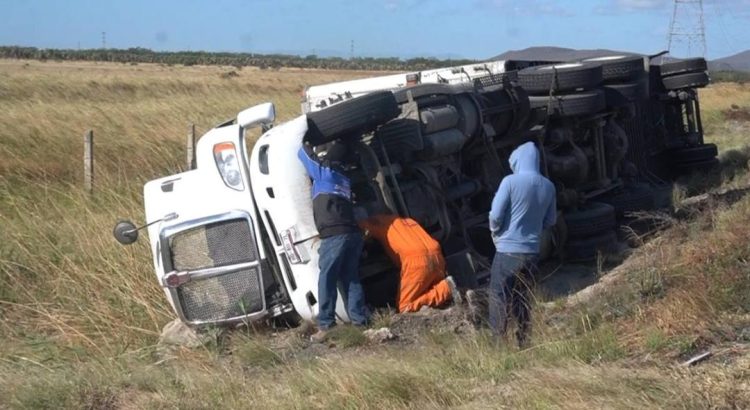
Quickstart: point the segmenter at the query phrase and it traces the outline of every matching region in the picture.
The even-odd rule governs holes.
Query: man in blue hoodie
[[[318,322],[318,331],[310,338],[316,342],[322,342],[326,339],[328,332],[335,324],[335,313],[338,285],[349,317],[354,324],[362,326],[367,324],[369,320],[364,298],[364,292],[358,274],[358,264],[363,246],[363,237],[354,216],[350,179],[344,173],[341,167],[343,161],[347,154],[347,147],[341,143],[332,143],[321,161],[313,151],[312,147],[306,144],[298,151],[298,157],[312,180],[313,212],[314,221],[320,237],[319,257],[318,302],[319,307]]]
[[[489,224],[496,251],[491,270],[489,301],[489,321],[491,329],[500,337],[506,332],[509,310],[517,320],[518,328],[516,335],[519,346],[525,346],[530,328],[530,287],[539,253],[542,230],[556,223],[556,195],[554,185],[539,172],[539,152],[533,142],[528,142],[521,145],[512,152],[509,162],[513,173],[503,178],[492,202],[489,218]]]

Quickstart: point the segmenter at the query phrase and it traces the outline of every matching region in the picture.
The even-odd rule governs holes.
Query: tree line
[[[338,57],[322,57],[315,55],[300,56],[296,55],[193,51],[155,51],[141,47],[124,49],[53,49],[13,46],[0,46],[0,58],[66,61],[95,61],[129,63],[153,63],[171,65],[220,65],[240,67],[251,66],[263,69],[278,69],[284,67],[299,68],[365,70],[387,70],[391,71],[412,70],[419,70],[469,64],[476,60],[460,59],[414,58],[405,60],[394,57],[381,58],[367,57],[357,57],[349,59]]]

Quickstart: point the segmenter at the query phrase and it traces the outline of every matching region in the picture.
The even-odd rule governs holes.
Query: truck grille
[[[178,233],[170,238],[169,242],[172,258],[172,266],[174,270],[183,271],[225,266],[253,261],[257,258],[255,249],[255,245],[247,219],[234,219],[209,224]]]
[[[201,280],[191,281],[177,289],[178,296],[186,320],[190,322],[197,321],[218,321],[246,315],[263,310],[263,299],[259,276],[259,271],[257,267],[249,268]]]
[[[192,322],[214,322],[243,316],[263,310],[264,298],[261,282],[259,266],[246,267],[238,270],[232,266],[258,260],[256,246],[248,220],[244,218],[239,218],[211,223],[179,232],[169,237],[168,241],[171,257],[172,269],[179,271],[194,271],[211,268],[226,267],[227,273],[223,273],[204,279],[195,279],[176,289],[178,302],[187,321]]]

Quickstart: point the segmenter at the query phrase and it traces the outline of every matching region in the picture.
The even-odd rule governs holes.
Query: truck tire
[[[602,90],[591,90],[591,91],[553,96],[530,96],[529,98],[531,109],[537,108],[548,109],[548,116],[566,117],[595,114],[605,109],[606,105],[605,95]]]
[[[714,144],[704,144],[696,147],[688,147],[671,150],[666,153],[665,157],[670,159],[674,163],[683,163],[707,161],[715,158],[718,154],[717,146]]]
[[[571,261],[590,261],[595,259],[599,253],[607,254],[615,252],[617,247],[617,237],[615,231],[611,229],[595,236],[579,239],[572,239],[567,242],[565,250],[566,260]]]
[[[603,88],[607,107],[616,107],[624,105],[634,101],[640,100],[645,98],[643,84],[636,82],[631,83],[613,84],[604,85]]]
[[[416,100],[425,97],[444,95],[451,95],[460,93],[470,91],[470,87],[459,85],[452,85],[436,83],[427,83],[399,89],[393,92],[394,97],[398,104],[402,104],[408,102],[408,92],[411,92],[413,100]]]
[[[599,85],[602,81],[602,65],[593,63],[563,63],[561,64],[543,65],[526,68],[518,72],[519,85],[523,88],[530,94],[548,94],[552,91],[555,92],[572,91],[578,89],[590,89]]]
[[[488,75],[474,78],[473,83],[476,88],[486,88],[498,85],[502,85],[507,77],[507,81],[518,82],[518,70],[512,70],[501,73]]]
[[[325,109],[307,114],[308,129],[305,139],[313,145],[320,145],[344,137],[360,134],[374,130],[377,126],[399,115],[400,111],[398,104],[390,91],[375,92],[343,102]]]
[[[602,233],[603,232],[610,231],[616,226],[615,209],[611,205],[600,202],[589,202],[578,210],[565,212],[563,218],[567,227],[568,238],[579,238],[586,237]]]
[[[602,74],[604,82],[636,79],[645,73],[644,62],[644,58],[640,56],[618,55],[607,56],[591,58],[582,60],[584,62],[597,63],[602,65]]]
[[[658,66],[662,77],[666,77],[679,74],[703,72],[707,70],[707,64],[705,58],[693,58],[677,61],[664,63]]]
[[[675,90],[687,88],[697,88],[704,87],[709,84],[710,80],[708,74],[705,72],[693,73],[681,74],[662,78],[662,83],[665,89],[670,90]]]
[[[654,210],[655,193],[648,184],[635,184],[632,186],[624,188],[614,193],[609,194],[597,199],[600,201],[609,204],[614,208],[616,216],[619,218],[625,217],[627,213],[639,211]]]

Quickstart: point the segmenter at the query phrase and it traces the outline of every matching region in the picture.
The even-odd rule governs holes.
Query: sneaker
[[[310,336],[310,340],[315,343],[321,343],[325,342],[329,334],[329,330],[325,329],[319,329],[318,331]]]
[[[463,298],[457,286],[453,277],[447,275],[445,279],[449,286],[451,291],[451,296],[455,305],[459,305],[463,303]]]

